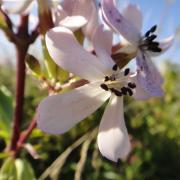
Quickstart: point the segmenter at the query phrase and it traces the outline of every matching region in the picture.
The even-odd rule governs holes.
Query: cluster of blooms
[[[144,34],[141,34],[142,20],[142,15],[138,6],[129,4],[121,14],[116,5],[114,0],[102,0],[100,6],[97,7],[94,0],[64,0],[61,4],[53,8],[53,14],[55,26],[46,33],[46,43],[49,53],[52,58],[59,66],[80,77],[89,81],[89,83],[66,93],[50,96],[46,98],[39,104],[37,112],[37,121],[39,129],[52,134],[60,134],[66,132],[76,124],[91,114],[102,105],[105,101],[109,100],[100,124],[97,141],[99,149],[103,156],[113,161],[117,162],[119,158],[124,158],[130,152],[130,143],[124,119],[123,108],[123,96],[127,95],[132,96],[136,99],[147,99],[154,96],[162,96],[163,92],[162,87],[163,79],[151,60],[151,57],[159,55],[168,49],[172,45],[173,39],[173,35],[161,42],[157,42],[155,33],[157,26],[154,26]],[[116,53],[123,53],[132,55],[136,58],[137,72],[131,72],[128,68],[121,70],[112,58],[112,40],[114,31],[120,35],[122,39],[122,47],[118,49]],[[73,32],[80,29],[92,44],[95,52],[94,54],[85,49],[77,40]],[[105,23],[110,27],[107,31],[102,24]],[[99,14],[103,17],[103,22],[99,21]],[[124,59],[119,59],[120,64]]]

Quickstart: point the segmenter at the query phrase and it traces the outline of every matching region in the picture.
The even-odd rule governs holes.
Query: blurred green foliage
[[[49,135],[42,132],[38,129],[34,130],[28,141],[39,155],[40,159],[33,159],[27,150],[23,149],[18,159],[6,158],[6,154],[3,151],[9,139],[4,136],[2,132],[9,134],[10,130],[6,129],[11,127],[11,118],[13,101],[11,97],[14,96],[14,72],[8,70],[0,72],[0,112],[2,112],[0,118],[0,148],[2,152],[0,155],[2,167],[0,173],[0,179],[20,179],[24,180],[35,179],[34,174],[41,179],[65,179],[69,180],[74,179],[78,180],[80,176],[84,180],[98,180],[102,179],[113,180],[180,180],[180,129],[180,66],[167,63],[164,75],[165,79],[164,90],[165,88],[165,96],[161,98],[155,98],[148,101],[135,101],[131,98],[125,99],[125,117],[128,130],[132,144],[132,150],[129,156],[118,164],[108,161],[101,156],[96,145],[96,136],[97,132],[95,128],[97,128],[104,110],[105,104],[92,115],[72,129],[67,133],[63,135]],[[29,75],[26,80],[26,91],[23,129],[25,129],[34,115],[35,111],[37,105],[43,97],[47,96],[47,92],[41,89],[37,80]],[[9,110],[4,113],[4,109]]]

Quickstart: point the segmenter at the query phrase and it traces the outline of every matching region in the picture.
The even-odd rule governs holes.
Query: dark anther
[[[149,37],[149,36],[151,32],[150,30],[145,33],[145,37]]]
[[[161,48],[157,47],[148,47],[148,51],[149,50],[153,52],[161,52],[163,50]]]
[[[154,47],[158,47],[159,46],[159,42],[152,42],[147,45],[151,47],[153,46]]]
[[[122,96],[122,93],[114,88],[109,89],[112,91],[110,92],[112,92],[117,96]]]
[[[109,89],[107,85],[105,84],[101,84],[100,87],[106,91],[110,90]]]
[[[113,71],[117,71],[118,67],[116,63],[112,68]]]
[[[129,74],[130,70],[129,68],[126,68],[124,72],[124,76],[127,76]]]
[[[152,41],[157,38],[157,35],[153,35],[155,34],[152,35],[148,37],[147,36],[147,41],[153,42]]]
[[[150,34],[154,32],[155,32],[155,31],[157,27],[157,25],[153,26],[150,30],[145,33],[145,37],[149,37]]]
[[[129,82],[128,85],[131,89],[132,89],[136,88],[136,84],[134,83]]]
[[[127,95],[127,88],[126,87],[122,87],[121,90],[121,91],[123,95]]]
[[[157,28],[157,25],[154,25],[150,30],[151,33],[155,32]]]
[[[133,94],[133,91],[129,88],[126,88],[127,91],[130,96],[134,95]]]
[[[109,77],[107,76],[105,76],[105,80],[103,81],[108,81],[109,79]]]

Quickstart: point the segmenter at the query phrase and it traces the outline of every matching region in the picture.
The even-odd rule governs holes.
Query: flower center
[[[113,72],[111,76],[105,76],[103,85],[102,83],[100,87],[106,91],[110,91],[116,95],[116,96],[120,96],[127,95],[132,96],[133,94],[132,88],[133,90],[136,86],[134,82],[133,84],[130,80],[130,69],[128,68],[123,71],[125,72],[118,71],[118,67],[116,63],[112,68]]]
[[[159,42],[155,41],[154,41],[157,37],[158,36],[153,33],[156,31],[157,27],[157,25],[154,26],[149,30],[146,32],[142,39],[140,43],[140,46],[139,46],[142,50],[146,50],[154,52],[161,52],[162,50],[159,46]]]

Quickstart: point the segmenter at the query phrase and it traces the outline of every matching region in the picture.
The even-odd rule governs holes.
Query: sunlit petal
[[[59,24],[61,26],[63,26],[73,31],[74,31],[84,26],[87,22],[87,20],[82,16],[67,16],[67,17],[60,21]]]
[[[114,30],[118,32],[126,39],[130,42],[135,45],[138,45],[141,35],[137,28],[129,21],[123,17],[116,7],[113,0],[102,0],[102,8],[103,16],[108,25],[114,29]]]
[[[128,20],[140,31],[141,31],[143,20],[142,14],[139,6],[131,4],[129,4],[123,11],[123,16]]]
[[[129,153],[130,149],[130,143],[127,131],[124,120],[123,103],[123,98],[115,97],[117,96],[112,96],[102,118],[99,129],[98,138],[98,145],[99,149],[102,154],[102,155],[111,160],[117,162],[119,158],[124,158]]]
[[[103,26],[99,26],[96,30],[92,39],[94,48],[96,53],[98,57],[101,61],[103,63],[107,66],[107,69],[111,70],[111,68],[109,67],[113,67],[114,63],[113,60],[112,60],[110,55],[111,55],[112,44],[113,36],[112,31],[107,30],[103,30]]]
[[[42,101],[38,107],[37,114],[37,123],[39,128],[44,131],[48,133],[55,134],[59,134],[63,133],[67,131],[71,128],[77,123],[85,118],[91,114],[97,109],[110,97],[110,93],[105,91],[101,89],[98,83],[91,83],[78,88],[67,93],[56,95],[50,96],[46,98]]]
[[[46,35],[46,42],[48,50],[53,60],[60,66],[76,75],[88,80],[96,80],[101,79],[104,77],[106,69],[102,63],[95,56],[88,52],[78,43],[73,34],[70,30],[64,27],[58,27],[51,29]]]

